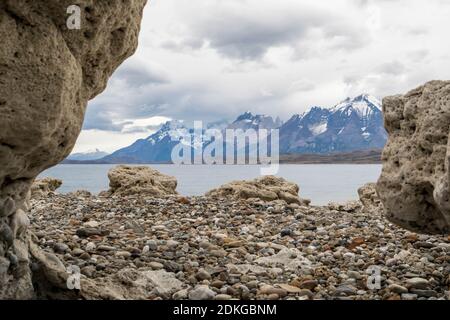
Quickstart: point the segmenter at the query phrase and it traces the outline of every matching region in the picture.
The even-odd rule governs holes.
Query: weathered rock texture
[[[0,4],[0,38],[2,42],[0,49],[0,276],[0,298],[28,298],[33,294],[28,256],[26,203],[32,181],[41,171],[58,163],[70,153],[81,129],[87,102],[104,90],[108,79],[116,68],[135,51],[143,8],[147,0],[113,0],[105,1],[83,0],[75,1],[81,7],[81,30],[69,30],[66,25],[68,7],[74,3],[70,0],[2,0]]]
[[[36,179],[32,185],[31,190],[31,197],[34,198],[38,198],[43,196],[47,196],[49,193],[54,192],[64,183],[62,181],[58,179],[49,178],[45,178],[43,179]]]
[[[69,272],[59,258],[53,253],[44,251],[34,243],[30,241],[30,252],[33,258],[36,262],[37,268],[34,273],[34,278],[39,285],[37,298],[54,300],[65,299],[109,300],[126,300],[145,299],[149,292],[155,292],[169,300],[172,294],[181,289],[181,282],[175,278],[175,274],[164,271],[140,270],[126,268],[108,276],[100,279],[90,279],[84,276],[80,275],[80,288],[78,292],[71,292],[67,290],[67,283],[69,279],[73,274]]]
[[[450,173],[449,169],[450,153],[449,141],[450,125],[450,82],[432,81],[402,96],[396,96],[385,98],[383,104],[386,128],[389,134],[389,141],[383,153],[383,171],[377,185],[377,190],[385,208],[388,219],[401,226],[416,232],[435,234],[450,234],[450,192],[449,187]]]
[[[273,176],[266,176],[250,181],[235,181],[224,185],[216,189],[209,191],[205,196],[223,198],[246,199],[259,199],[265,201],[271,201],[282,200],[290,204],[293,203],[305,205],[309,204],[310,200],[304,200],[299,197],[299,187],[297,184],[286,181],[285,179]]]
[[[376,184],[374,183],[369,183],[365,185],[358,189],[358,192],[359,198],[365,209],[369,211],[378,210],[383,209],[382,204],[380,199],[378,196],[376,189]]]
[[[108,175],[110,182],[110,189],[107,195],[112,196],[120,196],[120,197],[136,195],[155,197],[161,197],[171,195],[176,195],[177,182],[176,178],[165,175],[157,171],[145,166],[136,166],[138,167],[120,165],[114,168],[108,173]]]

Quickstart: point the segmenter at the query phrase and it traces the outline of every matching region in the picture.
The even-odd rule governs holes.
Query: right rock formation
[[[377,191],[384,206],[387,217],[391,222],[410,230],[421,233],[434,234],[450,234],[450,173],[449,169],[450,163],[450,81],[432,81],[404,95],[393,96],[385,98],[383,102],[383,108],[386,128],[389,134],[389,139],[383,153],[383,171],[377,185]]]

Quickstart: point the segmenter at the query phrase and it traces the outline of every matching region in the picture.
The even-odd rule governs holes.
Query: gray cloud
[[[297,80],[291,83],[289,89],[293,91],[297,91],[304,92],[311,91],[315,89],[316,89],[316,85],[310,80],[306,79],[300,79],[302,80]]]
[[[168,40],[161,42],[160,46],[165,49],[167,49],[173,51],[178,51],[193,50],[200,49],[204,46],[204,42],[202,39],[194,38],[188,38],[180,41]]]
[[[416,26],[411,28],[410,27],[407,31],[407,34],[410,36],[416,37],[419,36],[425,36],[429,34],[429,29],[425,27]]]
[[[377,71],[382,74],[395,75],[399,75],[404,74],[407,70],[407,69],[404,64],[398,61],[393,61],[391,62],[385,63],[379,66],[376,70]]]
[[[366,92],[380,97],[408,91],[417,85],[433,79],[448,78],[450,44],[446,41],[450,12],[449,1],[432,0],[425,2],[421,0],[337,0],[332,2],[311,0],[194,0],[188,1],[163,0],[150,2],[146,9],[138,52],[121,67],[112,78],[106,91],[89,104],[84,129],[120,132],[133,120],[159,116],[189,120],[230,120],[246,110],[287,118],[294,113],[300,113],[312,105],[331,106],[344,98]],[[155,127],[140,126],[129,129],[137,131],[154,130]]]
[[[83,125],[83,130],[89,130],[96,129],[106,131],[121,131],[123,127],[126,123],[116,124],[113,123],[112,118],[109,111],[111,111],[106,107],[97,106],[96,108],[92,107],[88,107],[86,112],[85,121]]]
[[[231,4],[217,1],[212,1],[210,5],[204,5],[202,9],[197,11],[195,19],[187,20],[185,26],[188,30],[188,41],[193,42],[197,45],[189,48],[201,48],[205,43],[222,55],[228,58],[242,60],[260,60],[272,47],[288,46],[294,48],[302,48],[303,43],[317,42],[321,41],[329,43],[329,49],[353,50],[368,44],[368,39],[364,35],[365,26],[361,25],[357,28],[343,15],[327,8],[314,6],[311,1],[300,1],[296,2],[280,1],[276,6],[266,1],[236,1],[230,0]],[[177,50],[181,47],[172,43],[163,47]],[[305,56],[298,52],[297,56]]]
[[[122,80],[128,83],[129,86],[134,87],[139,87],[144,86],[150,84],[161,84],[169,82],[169,76],[165,71],[158,67],[154,65],[149,65],[149,62],[145,61],[141,61],[138,59],[133,59],[135,60],[125,62],[114,74],[112,80]]]
[[[422,50],[415,50],[407,54],[409,59],[413,60],[412,61],[417,63],[421,62],[425,59],[430,55],[430,53],[429,51],[425,49],[420,49]]]

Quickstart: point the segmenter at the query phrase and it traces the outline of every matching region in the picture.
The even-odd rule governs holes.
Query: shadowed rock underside
[[[31,280],[29,248],[28,219],[26,213],[31,183],[40,172],[58,163],[70,154],[82,127],[87,102],[103,91],[112,72],[136,50],[142,12],[146,0],[113,0],[105,1],[83,0],[76,1],[81,10],[81,30],[69,30],[66,25],[68,8],[74,1],[60,0],[5,0],[0,2],[0,38],[2,42],[0,49],[0,260],[0,298],[23,299],[33,297],[34,293]]]

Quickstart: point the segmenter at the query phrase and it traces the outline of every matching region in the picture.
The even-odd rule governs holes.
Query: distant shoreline
[[[341,153],[324,155],[316,154],[288,154],[280,156],[280,164],[381,164],[381,156],[382,150],[369,150],[365,151],[358,151],[347,153]],[[149,163],[139,162],[128,159],[124,160],[125,161],[110,162],[102,160],[88,160],[84,161],[72,160],[64,160],[61,164],[77,164],[81,165],[96,164],[139,164],[144,165],[167,164],[172,164],[169,162],[153,162]]]
[[[382,150],[370,150],[368,151],[359,151],[348,153],[343,153],[326,155],[308,154],[300,154],[282,155],[280,158],[280,163],[283,164],[382,164],[381,158]]]

